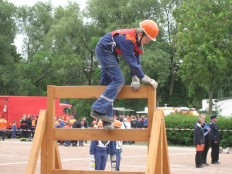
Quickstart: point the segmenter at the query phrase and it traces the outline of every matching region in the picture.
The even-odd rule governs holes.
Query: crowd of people
[[[38,116],[36,116],[29,114],[23,114],[23,115],[19,122],[20,122],[20,126],[21,140],[24,140],[28,138],[33,138],[38,119]],[[14,129],[12,126],[12,135],[17,135],[14,133],[13,132],[17,131],[17,127],[15,130],[15,126],[14,126]],[[13,122],[15,123],[13,124],[16,125],[16,121]],[[12,138],[15,138],[15,136],[12,136]]]
[[[100,126],[98,125],[104,124],[100,121],[99,123],[99,119],[94,119],[91,124],[88,124],[87,120],[86,122],[86,117],[83,117],[77,120],[76,119],[74,116],[66,116],[68,117],[58,116],[60,117],[56,118],[55,125],[56,128],[97,128]],[[140,128],[147,128],[148,124],[148,120],[146,116],[144,115],[140,116],[140,115],[133,116],[135,115],[130,116],[122,115],[116,116],[116,114],[113,118],[115,119],[113,120],[120,120],[118,121],[122,122],[122,127],[123,129]],[[84,141],[80,140],[78,141],[74,140],[70,140],[62,141],[64,140],[60,140],[57,142],[61,145],[68,146],[77,146],[79,142],[79,146],[84,146]],[[134,142],[123,142],[124,144],[126,143],[131,144]]]
[[[22,138],[19,140],[25,141],[33,138],[34,136],[35,130],[37,125],[38,117],[30,114],[23,114],[20,120],[19,121],[19,128],[17,128],[16,120],[13,121],[11,125],[11,130],[7,130],[7,120],[3,117],[5,116],[1,116],[0,121],[0,137],[1,135],[3,142],[5,139],[6,133],[7,131],[11,131],[11,138],[15,138],[18,137]],[[97,124],[96,119],[91,123],[86,122],[86,117],[83,117],[77,120],[76,119],[75,117],[71,115],[72,116],[66,115],[68,116],[60,116],[56,118],[55,125],[56,128],[89,128],[94,126],[94,124],[97,128]],[[123,123],[123,127],[127,129],[136,128],[146,128],[148,124],[147,117],[144,115],[140,116],[140,115],[133,116],[135,115],[128,116],[122,115],[116,116],[115,114],[114,119],[115,120],[119,120]],[[61,141],[58,143],[68,146],[73,145],[71,146],[76,146],[79,142],[79,146],[83,146],[85,142],[81,141],[77,142],[78,141],[67,141],[65,142]]]
[[[207,155],[210,147],[210,145],[212,149],[211,152],[211,164],[215,165],[220,164],[219,159],[219,144],[221,140],[221,136],[219,130],[219,129],[216,123],[217,123],[217,115],[211,115],[211,121],[208,125],[205,121],[205,114],[201,114],[198,118],[198,120],[194,128],[194,138],[193,140],[196,147],[196,153],[195,160],[196,168],[201,168],[205,166],[209,166],[209,164],[207,162]]]
[[[11,130],[7,129],[7,124],[8,126],[7,120],[3,117],[5,116],[1,116],[0,121],[0,135],[2,136],[2,140],[4,141],[7,131],[11,133],[11,138],[15,138],[18,136],[20,136],[21,140],[25,140],[29,138],[33,138],[35,130],[37,123],[38,116],[34,116],[29,114],[23,114],[21,119],[19,121],[20,125],[18,129],[17,126],[17,121],[15,120],[12,121],[11,126]]]

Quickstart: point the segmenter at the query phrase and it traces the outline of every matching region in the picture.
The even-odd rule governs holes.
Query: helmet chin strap
[[[141,45],[141,42],[144,36],[145,36],[145,32],[142,32],[142,35],[139,41],[139,45]]]

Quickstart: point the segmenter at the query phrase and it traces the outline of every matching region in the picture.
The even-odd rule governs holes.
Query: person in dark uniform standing
[[[210,117],[211,119],[211,123],[209,125],[211,129],[211,147],[212,145],[211,157],[212,161],[210,162],[213,164],[217,164],[221,163],[219,161],[219,144],[221,140],[221,136],[219,130],[219,129],[216,123],[217,123],[217,115],[215,114]]]
[[[210,165],[207,163],[207,155],[209,150],[210,144],[210,132],[211,130],[209,126],[205,121],[205,114],[201,114],[200,116],[201,116],[203,120],[203,124],[201,126],[203,130],[205,138],[205,142],[204,151],[202,153],[202,164],[206,166]]]
[[[73,123],[72,128],[81,128],[81,119],[77,120]],[[76,140],[72,140],[72,146],[77,146],[78,141]],[[80,139],[79,141],[81,141]],[[80,142],[79,143],[80,145]]]
[[[202,127],[201,127],[204,121],[203,120],[201,116],[200,117],[199,115],[198,120],[194,127],[194,137],[193,141],[196,147],[196,153],[195,160],[196,168],[200,168],[204,167],[202,165],[202,154],[204,149],[204,145],[205,141],[204,134]]]

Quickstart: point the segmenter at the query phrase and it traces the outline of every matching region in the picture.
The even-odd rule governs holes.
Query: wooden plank
[[[48,86],[47,92],[48,96],[47,95],[48,100],[47,105],[48,103],[48,108],[47,125],[46,133],[47,135],[47,169],[46,174],[51,174],[55,168],[55,147],[54,143],[55,143],[53,136],[53,131],[54,125],[55,119],[54,121],[55,111],[55,107],[54,90],[55,86]]]
[[[83,171],[79,170],[54,170],[53,174],[146,174],[143,172],[132,172],[116,171],[99,171],[101,170],[97,171],[98,170],[92,171],[88,170],[84,171],[83,169]]]
[[[30,152],[28,163],[27,162],[26,174],[33,174],[35,173],[36,167],[37,162],[39,153],[41,148],[41,145],[43,137],[46,124],[46,110],[41,110],[39,114],[39,117],[36,129],[34,136],[33,141]]]
[[[129,129],[131,130],[125,129],[121,129],[109,130],[109,131],[102,129],[91,129],[65,128],[54,128],[53,132],[54,134],[53,136],[55,140],[115,140],[134,141],[147,142],[149,139],[148,133],[148,129]]]
[[[41,157],[40,172],[42,174],[46,174],[47,172],[47,113],[46,116],[46,123],[44,135],[42,140],[41,151]]]
[[[152,123],[151,134],[149,142],[148,154],[147,161],[146,170],[146,174],[155,174],[156,168],[155,170],[156,166],[158,153],[158,149],[160,136],[161,120],[161,117],[163,113],[162,111],[158,110],[157,109],[154,113],[154,118]]]
[[[153,119],[154,114],[156,107],[156,90],[153,90],[155,89],[151,86],[148,86],[148,128],[150,133],[151,131],[151,126]]]
[[[55,86],[54,98],[74,98],[83,99],[98,98],[104,91],[106,87],[107,86]],[[142,87],[138,90],[140,91],[136,91],[131,88],[131,86],[124,86],[118,95],[117,98],[147,98],[148,96],[148,87],[150,86],[140,86]]]
[[[157,158],[155,166],[156,166],[155,169],[155,173],[158,173],[163,174],[163,128],[162,130],[163,126],[163,119],[161,119],[160,132],[158,145]]]
[[[151,86],[148,86],[148,133],[150,137],[151,133],[151,129],[153,121],[154,112],[156,108],[156,90],[153,90],[155,89]],[[149,141],[148,143],[148,148],[149,146]]]
[[[166,129],[165,122],[164,120],[163,127],[163,136],[164,142],[163,147],[164,145],[163,149],[164,161],[163,174],[171,174],[170,163],[169,159],[168,146],[167,138],[166,133]]]
[[[62,169],[62,165],[59,151],[58,146],[57,142],[56,144],[55,142],[55,169]]]

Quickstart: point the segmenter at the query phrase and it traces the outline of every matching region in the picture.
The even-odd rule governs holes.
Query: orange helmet
[[[142,29],[151,40],[156,41],[156,38],[159,32],[159,30],[158,26],[154,21],[150,20],[145,20],[139,23],[139,24]]]
[[[113,122],[113,126],[116,127],[121,128],[122,124],[120,121],[116,120]]]
[[[103,125],[103,123],[100,119],[97,124],[98,127],[102,127]]]

